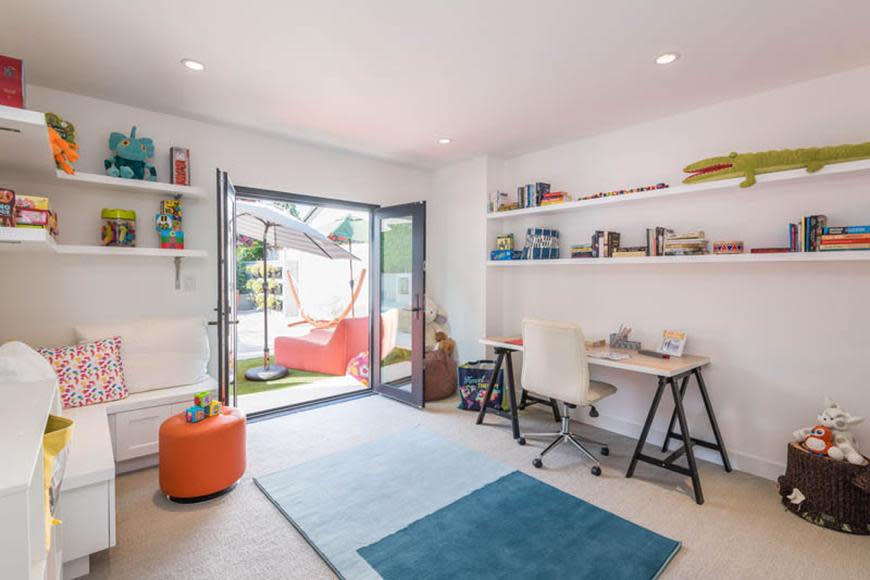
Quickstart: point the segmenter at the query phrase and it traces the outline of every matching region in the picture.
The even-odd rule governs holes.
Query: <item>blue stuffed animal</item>
[[[106,172],[108,176],[142,180],[156,181],[157,175],[155,166],[145,161],[154,156],[154,146],[151,138],[136,138],[136,127],[133,126],[129,137],[117,132],[111,133],[109,140],[109,147],[115,156],[104,161]]]

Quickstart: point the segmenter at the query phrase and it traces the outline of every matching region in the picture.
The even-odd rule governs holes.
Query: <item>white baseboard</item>
[[[116,474],[122,474],[147,468],[153,467],[159,464],[159,454],[152,454],[145,456],[122,461],[116,463]]]
[[[726,447],[733,469],[741,471],[774,481],[785,472],[785,464],[772,461],[728,447],[726,442]],[[642,424],[621,418],[602,414],[597,418],[583,421],[599,428],[636,439],[640,436]],[[695,455],[699,458],[722,466],[722,462],[719,453],[713,450],[695,446]],[[660,445],[665,441],[665,431],[652,427],[647,440],[649,444]]]
[[[82,557],[65,563],[62,565],[62,576],[63,580],[74,580],[89,574],[89,554]]]

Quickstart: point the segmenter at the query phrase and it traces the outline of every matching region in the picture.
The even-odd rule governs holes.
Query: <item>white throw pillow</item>
[[[129,393],[135,393],[196,383],[206,379],[209,356],[209,347],[205,319],[198,317],[180,317],[176,318],[152,318],[118,323],[78,326],[75,330],[78,340],[83,342],[116,336],[121,336],[121,354],[126,384]]]

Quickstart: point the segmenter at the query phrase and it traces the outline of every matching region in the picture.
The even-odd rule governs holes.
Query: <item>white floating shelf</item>
[[[59,244],[56,250],[58,254],[79,255],[110,256],[150,257],[193,258],[206,258],[208,254],[205,250],[197,250],[187,249],[179,250],[143,247],[123,247]]]
[[[207,258],[208,251],[188,249],[178,250],[147,247],[119,247],[87,245],[57,244],[45,229],[18,227],[13,228],[5,227],[0,227],[0,252],[31,252],[52,253],[72,255],[109,256],[179,258]]]
[[[191,199],[204,199],[207,194],[205,189],[201,187],[176,185],[168,183],[131,179],[118,178],[104,175],[80,172],[70,175],[60,170],[56,170],[56,176],[63,182],[72,182],[91,189],[107,191],[140,193],[147,194],[177,196],[181,196]]]
[[[5,106],[0,106],[0,170],[39,174],[47,177],[53,175],[55,166],[48,137],[44,114],[40,112]]]
[[[487,219],[496,220],[572,212],[598,206],[639,201],[663,197],[696,194],[714,190],[729,189],[738,190],[743,178],[704,182],[692,185],[682,185],[637,193],[568,202],[547,206],[488,213]],[[820,179],[828,176],[846,174],[870,174],[870,159],[852,162],[831,164],[815,173],[809,173],[803,169],[756,175],[757,183],[748,190],[755,191],[767,183],[808,179]]]
[[[0,252],[54,252],[56,245],[54,240],[45,229],[39,228],[15,227],[0,227]]]
[[[798,262],[835,262],[870,261],[870,251],[837,251],[833,252],[811,252],[746,254],[712,254],[693,256],[652,256],[617,258],[566,258],[546,260],[489,260],[486,266],[511,268],[522,267],[593,266],[613,266],[639,264],[651,265],[668,264],[725,263],[742,263],[777,262],[781,263]]]

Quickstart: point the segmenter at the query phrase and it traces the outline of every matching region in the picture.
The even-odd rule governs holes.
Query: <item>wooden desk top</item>
[[[617,352],[627,354],[630,358],[617,361],[613,360],[587,357],[589,366],[613,368],[657,376],[668,377],[673,377],[706,365],[712,361],[709,357],[693,355],[687,355],[665,359],[643,355],[631,350],[613,348],[604,346],[587,349],[589,353],[602,352]],[[519,352],[524,350],[522,345],[513,344],[506,341],[520,339],[516,336],[511,337],[488,337],[480,339],[480,343],[488,346],[508,349]]]

